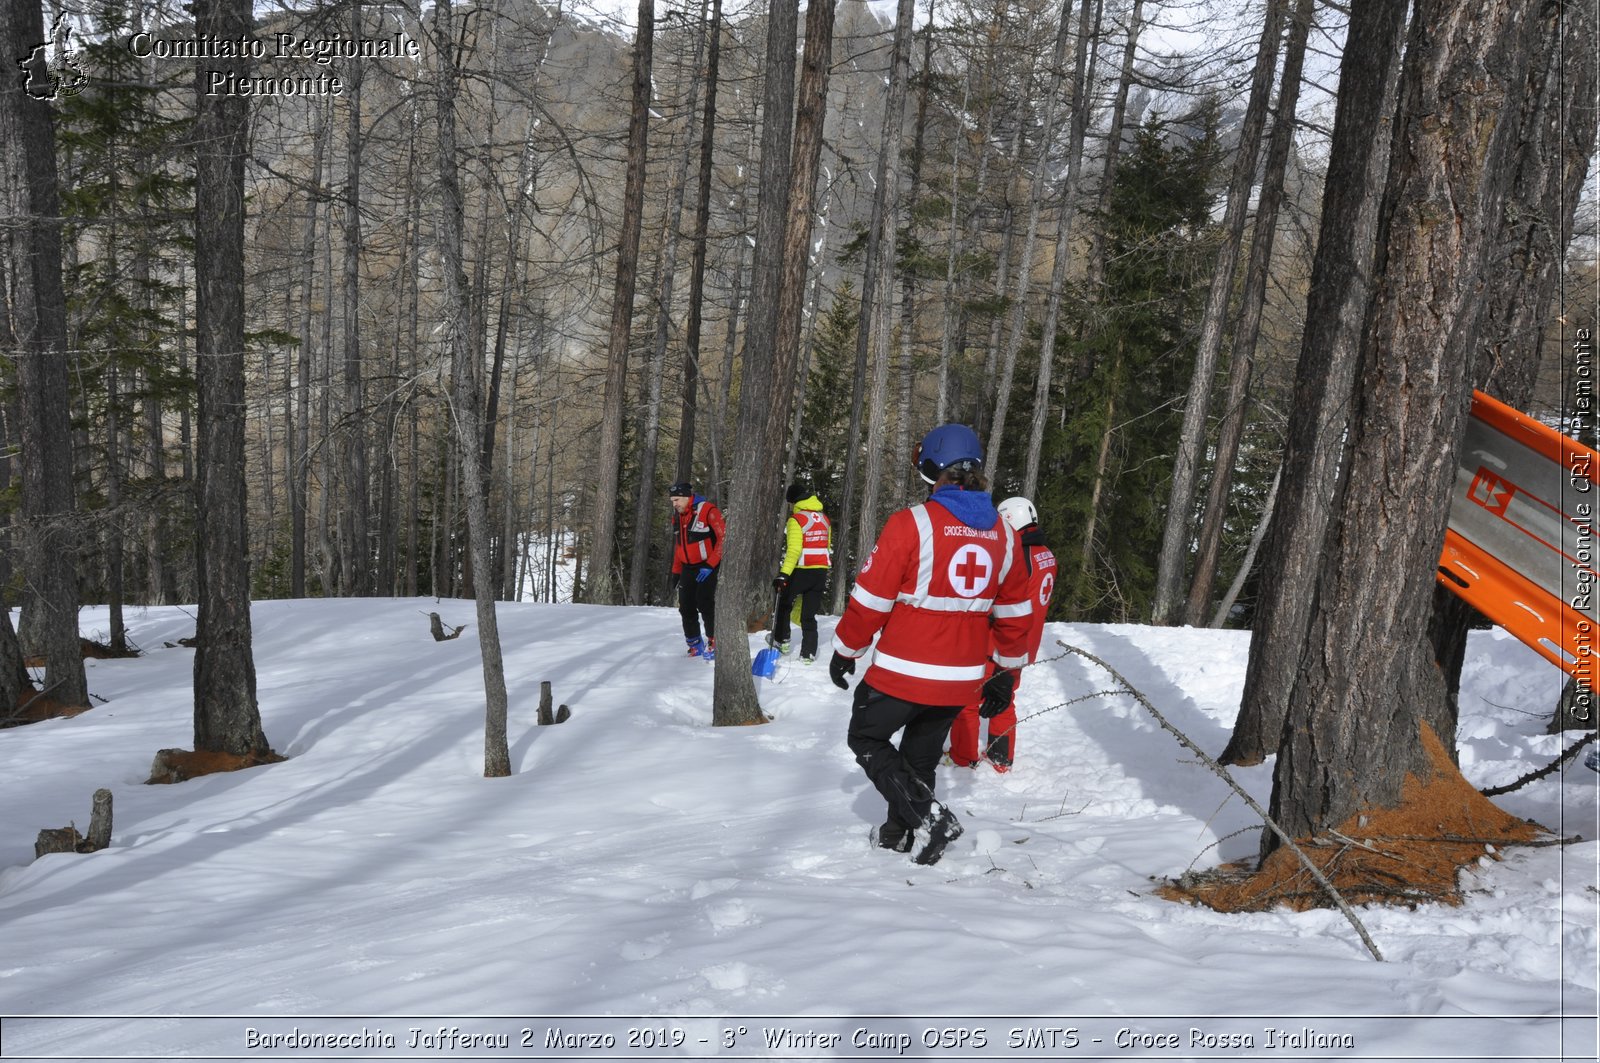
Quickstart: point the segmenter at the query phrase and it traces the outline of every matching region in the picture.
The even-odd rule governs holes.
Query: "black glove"
[[[772,582],[773,587],[776,592],[781,594],[787,586],[788,582],[788,577],[780,574]]]
[[[856,660],[835,651],[829,665],[829,675],[834,684],[842,689],[849,689],[844,676],[854,674],[856,666]]]
[[[675,572],[670,575],[669,582],[669,591],[675,591],[680,583],[681,577],[681,573]]]
[[[985,682],[982,689],[982,699],[978,711],[979,716],[984,719],[990,719],[1005,710],[1010,704],[1015,688],[1017,673],[1011,669],[1000,669]]]

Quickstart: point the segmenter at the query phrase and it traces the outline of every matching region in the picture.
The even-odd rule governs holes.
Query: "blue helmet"
[[[960,424],[945,424],[931,430],[922,440],[915,456],[915,465],[922,478],[929,484],[934,484],[946,469],[973,470],[983,468],[983,450],[978,436],[970,427]]]

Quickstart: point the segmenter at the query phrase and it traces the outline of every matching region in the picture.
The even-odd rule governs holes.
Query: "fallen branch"
[[[1121,685],[1120,693],[1131,695],[1156,721],[1185,747],[1198,756],[1205,765],[1228,785],[1266,824],[1286,847],[1292,851],[1349,922],[1375,959],[1382,961],[1383,957],[1363,925],[1334,885],[1326,878],[1305,853],[1272,818],[1232,777],[1228,772],[1164,717],[1147,698],[1111,665],[1088,651],[1057,640],[1057,644],[1069,653],[1081,656],[1102,668]]]
[[[1586,745],[1595,741],[1600,732],[1591,732],[1569,747],[1549,764],[1542,768],[1527,774],[1505,785],[1481,789],[1479,792],[1486,797],[1496,796],[1512,791],[1555,772],[1567,761],[1573,758]]]

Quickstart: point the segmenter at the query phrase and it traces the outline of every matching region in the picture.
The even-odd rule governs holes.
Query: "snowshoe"
[[[927,839],[914,858],[914,862],[920,865],[931,865],[937,863],[948,844],[961,836],[964,828],[948,807],[935,802],[934,809],[924,826],[927,832]]]
[[[708,640],[701,654],[704,659],[708,661],[714,661],[716,656],[716,643],[715,638]]]
[[[706,648],[705,642],[702,637],[697,636],[692,638],[686,637],[687,653],[688,657],[698,657],[704,655]]]
[[[800,659],[800,664],[809,666],[815,663],[815,656],[802,656]]]

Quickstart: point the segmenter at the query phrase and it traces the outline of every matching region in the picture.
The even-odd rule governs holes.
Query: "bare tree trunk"
[[[301,246],[301,295],[295,430],[291,435],[289,445],[291,472],[290,483],[291,543],[290,596],[302,599],[306,594],[307,509],[310,466],[310,396],[313,339],[312,316],[318,207],[323,195],[323,171],[329,128],[321,104],[313,103],[311,109],[314,113],[313,155],[304,234]]]
[[[614,575],[616,531],[616,501],[627,378],[628,348],[637,271],[647,155],[654,15],[654,0],[639,0],[633,66],[633,89],[628,150],[628,168],[608,348],[603,413],[593,496],[593,546],[587,601],[608,604],[616,598],[616,581]]]
[[[66,308],[61,266],[62,250],[52,106],[30,96],[29,85],[47,92],[49,83],[39,42],[47,40],[39,5],[29,0],[8,0],[0,10],[0,45],[14,58],[29,57],[20,76],[8,77],[0,87],[0,192],[9,233],[10,256],[6,272],[11,285],[20,439],[28,442],[21,452],[23,536],[27,575],[38,591],[27,598],[23,623],[34,639],[26,648],[46,654],[45,688],[61,703],[76,706],[89,704],[77,622],[79,595],[76,579],[77,533],[73,515],[72,442]]]
[[[404,563],[406,596],[416,596],[418,589],[418,545],[421,533],[421,444],[420,415],[416,387],[421,371],[419,356],[420,341],[421,197],[414,187],[408,193],[410,214],[408,256],[409,267],[406,274],[408,350],[411,387],[407,408],[407,449],[409,472],[407,495],[407,531]],[[421,107],[413,86],[408,143],[408,169],[414,176],[417,172],[417,133],[422,120]]]
[[[1559,286],[1564,255],[1571,242],[1574,210],[1596,142],[1597,34],[1597,14],[1593,3],[1550,5],[1539,10],[1540,27],[1530,60],[1527,90],[1519,112],[1503,119],[1521,125],[1507,205],[1499,215],[1486,283],[1482,347],[1474,367],[1473,386],[1514,407],[1526,409],[1531,401],[1547,329],[1568,327],[1564,317],[1553,318],[1551,308]],[[1447,693],[1445,715],[1433,725],[1453,753],[1458,711],[1458,695],[1469,627],[1477,612],[1442,586],[1436,589],[1429,637],[1444,675]],[[1563,694],[1559,704],[1572,708],[1571,695]]]
[[[1116,400],[1123,344],[1119,339],[1109,377],[1111,382],[1107,389],[1105,415],[1092,484],[1088,519],[1085,525],[1080,558],[1078,585],[1085,588],[1093,562],[1095,537],[1097,533],[1101,499],[1108,471],[1111,446],[1115,430]]]
[[[1239,568],[1211,618],[1209,627],[1220,628],[1224,626],[1253,567],[1272,513],[1281,480],[1282,471],[1281,466],[1275,471],[1264,502],[1262,514],[1254,530]]]
[[[123,463],[122,448],[122,399],[118,368],[113,362],[106,372],[107,401],[106,414],[106,470],[105,474],[107,514],[106,543],[108,625],[108,646],[113,652],[121,653],[127,650],[124,610],[124,542],[122,504]]]
[[[249,107],[247,98],[206,92],[209,71],[221,69],[245,79],[250,65],[245,58],[208,58],[197,62],[196,181],[195,185],[196,379],[198,393],[197,572],[199,594],[194,673],[195,750],[256,757],[270,752],[257,705],[250,613],[248,511],[245,481],[245,424],[244,177]],[[196,32],[205,39],[236,40],[250,36],[253,21],[249,0],[203,0],[196,4]]]
[[[711,474],[709,494],[720,505],[725,498],[723,490],[728,478],[720,456],[731,452],[734,424],[730,412],[733,379],[741,332],[741,314],[750,312],[745,295],[746,264],[751,252],[749,246],[749,198],[742,185],[736,193],[735,255],[731,270],[733,277],[729,302],[729,313],[724,334],[721,369],[717,392],[716,429],[709,433]],[[751,122],[743,159],[744,168],[747,173],[758,165],[756,159],[758,124]]]
[[[466,495],[469,543],[477,573],[475,600],[486,700],[484,777],[503,777],[511,774],[507,733],[507,695],[495,603],[490,581],[490,527],[479,462],[483,444],[478,377],[481,368],[473,364],[472,322],[463,252],[464,210],[457,166],[455,116],[457,68],[452,0],[437,0],[434,11],[433,38],[436,63],[437,144],[441,203],[438,213],[439,243],[444,265],[444,299],[450,357],[450,414],[458,441],[460,476]]]
[[[361,206],[362,135],[361,124],[361,85],[364,60],[357,58],[345,64],[345,95],[347,99],[346,177],[344,211],[343,314],[343,370],[348,418],[341,437],[348,480],[344,514],[348,529],[343,539],[345,585],[352,596],[369,596],[373,593],[369,514],[371,506],[368,476],[365,385],[360,340],[360,261],[362,249]],[[357,0],[351,7],[352,32],[357,40],[361,37],[361,3]]]
[[[22,649],[11,622],[9,605],[0,596],[0,717],[9,716],[19,703],[24,694],[32,690],[32,682],[27,672]]]
[[[1227,391],[1202,521],[1198,533],[1194,571],[1186,606],[1185,623],[1197,626],[1204,622],[1210,605],[1235,464],[1244,429],[1250,384],[1287,165],[1292,144],[1303,59],[1314,10],[1313,0],[1298,0],[1290,24],[1277,106],[1256,215],[1251,248],[1231,356]]]
[[[646,574],[649,564],[651,531],[660,524],[652,521],[659,440],[663,382],[674,297],[674,287],[681,234],[682,211],[691,152],[696,148],[698,88],[698,70],[705,41],[703,9],[698,23],[702,31],[697,34],[686,111],[690,116],[683,152],[677,161],[671,184],[663,244],[658,271],[657,311],[648,371],[648,397],[644,413],[643,438],[641,445],[641,476],[634,516],[634,533],[627,602],[643,605]]]
[[[713,167],[714,136],[721,39],[721,0],[711,0],[708,49],[705,73],[706,93],[699,150],[698,177],[688,299],[679,439],[675,469],[675,480],[692,481],[698,392],[701,380],[701,337]]]
[[[830,232],[828,221],[831,190],[824,193],[816,215],[822,220],[823,231],[811,260],[814,267],[811,276],[811,292],[807,302],[808,315],[806,322],[788,443],[784,465],[786,484],[803,477],[801,471],[796,468],[800,438],[802,432],[808,380],[818,323],[821,316],[821,306],[823,273],[822,264],[826,262]]]
[[[329,164],[330,212],[329,223],[325,228],[322,244],[323,272],[327,288],[322,311],[319,374],[318,428],[320,441],[316,448],[319,491],[317,538],[319,572],[323,594],[331,596],[341,593],[339,556],[336,548],[334,503],[337,485],[332,456],[332,434],[334,430],[333,387],[333,244],[331,208],[332,164],[331,158]],[[327,120],[331,141],[333,118],[330,96]]]
[[[934,419],[935,424],[946,424],[949,399],[949,386],[951,367],[961,315],[958,267],[965,248],[965,232],[959,213],[961,182],[961,151],[966,131],[958,129],[951,140],[951,167],[948,193],[949,207],[948,222],[949,228],[943,296],[940,352],[937,374],[937,384]],[[972,71],[968,69],[959,113],[966,113],[970,99]]]
[[[794,65],[797,7],[780,0],[769,5],[756,248],[739,409],[739,437],[747,443],[735,451],[726,543],[719,575],[718,641],[712,723],[719,726],[765,722],[752,681],[746,626],[747,609],[755,596],[757,543],[769,543],[777,530],[781,485],[778,481],[794,388],[809,239],[825,109],[834,6],[832,0],[813,0],[809,6],[798,119],[790,122],[795,99]]]
[[[1515,159],[1516,116],[1525,88],[1528,54],[1539,23],[1530,6],[1508,0],[1468,5],[1449,0],[1420,0],[1406,51],[1400,120],[1378,232],[1377,284],[1364,338],[1350,429],[1350,465],[1323,548],[1317,609],[1313,612],[1280,741],[1270,812],[1290,837],[1306,837],[1341,823],[1359,809],[1397,807],[1406,775],[1429,778],[1421,731],[1444,703],[1444,684],[1425,633],[1470,393],[1470,364],[1481,340],[1482,286]],[[1278,847],[1278,835],[1263,831],[1262,856]]]
[[[1190,540],[1191,512],[1203,457],[1211,394],[1247,215],[1249,195],[1255,179],[1269,99],[1281,41],[1286,0],[1269,0],[1256,58],[1250,95],[1241,130],[1222,223],[1223,241],[1215,260],[1184,411],[1168,500],[1153,592],[1152,619],[1157,624],[1177,623],[1183,601],[1183,583]]]
[[[908,455],[912,445],[910,440],[914,386],[918,375],[915,356],[916,338],[916,271],[907,269],[901,277],[900,316],[897,345],[900,380],[893,452]],[[907,181],[906,208],[908,238],[915,242],[918,226],[917,207],[921,189],[930,89],[935,73],[933,66],[933,43],[936,31],[933,22],[933,0],[929,0],[929,20],[923,35],[923,62],[918,84],[917,103]],[[892,508],[901,508],[910,501],[916,475],[907,464],[892,481],[894,491],[889,501]]]
[[[882,211],[875,206],[873,213],[879,224],[872,318],[865,316],[866,294],[864,289],[862,329],[871,332],[873,355],[873,376],[860,517],[855,524],[856,558],[865,558],[876,538],[878,501],[883,472],[891,332],[890,296],[895,259],[899,195],[899,169],[914,9],[913,0],[899,0],[888,94],[881,141],[876,195],[882,198]],[[858,339],[858,366],[860,362],[860,343]]]
[[[1238,719],[1221,764],[1259,764],[1278,741],[1316,593],[1314,578],[1330,516],[1331,486],[1340,467],[1346,421],[1354,387],[1363,325],[1371,295],[1378,212],[1390,148],[1387,127],[1394,109],[1405,6],[1382,4],[1354,7],[1341,66],[1336,119],[1296,381],[1294,403],[1283,463],[1283,480],[1267,533],[1246,680]]]
[[[1071,0],[1063,0],[1049,71],[1044,110],[1028,199],[1028,211],[1015,291],[1011,296],[1006,345],[1001,361],[986,450],[985,467],[991,480],[998,475],[1000,453],[1007,417],[1016,362],[1026,330],[1036,240],[1046,187],[1050,148],[1055,134],[1055,116],[1065,76],[1066,56],[1071,24]],[[1081,8],[1087,10],[1090,0],[1079,0]]]
[[[533,162],[535,123],[529,121],[519,156],[515,191],[512,197],[491,365],[491,375],[480,459],[480,473],[488,495],[493,466],[503,370],[508,341],[512,303],[523,301],[519,268],[522,257],[522,228],[535,177]],[[515,558],[514,529],[508,525],[501,541],[501,563],[494,581],[497,598],[513,600],[506,574],[508,570],[514,574],[514,564],[506,564]],[[513,509],[514,479],[509,473],[515,457],[508,426],[505,488],[507,519]],[[508,419],[515,416],[515,400],[508,407]],[[512,390],[516,388],[514,367]]]
[[[1096,216],[1104,217],[1113,185],[1126,121],[1126,109],[1129,92],[1134,81],[1137,47],[1143,24],[1143,0],[1135,0],[1128,14],[1128,22],[1120,72],[1111,110],[1101,180],[1094,207]],[[1104,223],[1093,226],[1091,246],[1086,265],[1085,286],[1091,299],[1099,299],[1105,271],[1105,246],[1107,231]]]
[[[1084,145],[1091,102],[1086,88],[1093,82],[1093,51],[1090,43],[1098,37],[1099,0],[1093,5],[1095,25],[1091,26],[1091,4],[1084,0],[1081,5],[1073,78],[1072,105],[1066,174],[1046,308],[1041,328],[1039,364],[1034,395],[1034,413],[1030,427],[1025,461],[1022,494],[1030,499],[1035,496],[1053,375],[1055,343],[1070,254],[1074,219],[1076,214]]]

